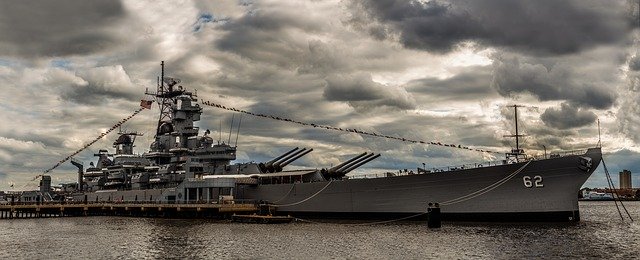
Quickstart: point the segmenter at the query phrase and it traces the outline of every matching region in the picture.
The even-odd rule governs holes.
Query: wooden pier
[[[12,205],[0,205],[0,219],[33,218],[58,217],[85,216],[121,216],[144,217],[185,218],[207,218],[226,219],[237,213],[244,214],[249,214],[258,212],[258,205],[251,203],[240,203],[218,204],[205,203],[191,204],[170,204],[148,203],[80,203],[75,204],[63,203],[45,203],[41,204],[33,203],[28,204],[24,203],[17,203]]]

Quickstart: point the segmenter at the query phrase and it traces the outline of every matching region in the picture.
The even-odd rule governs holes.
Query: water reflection
[[[336,223],[315,224],[301,223],[278,225],[241,224],[207,220],[187,220],[102,217],[0,220],[0,259],[31,258],[113,259],[168,258],[197,258],[212,259],[245,258],[362,258],[370,259],[407,258],[513,258],[517,257],[548,258],[586,257],[593,258],[633,258],[640,255],[640,227],[637,223],[621,222],[613,204],[605,202],[581,203],[582,222],[574,224],[558,223],[524,223],[506,224],[484,223],[443,223],[443,229],[429,230],[424,222],[405,222],[374,226],[359,226]],[[640,202],[630,202],[628,207],[632,215],[640,217]]]

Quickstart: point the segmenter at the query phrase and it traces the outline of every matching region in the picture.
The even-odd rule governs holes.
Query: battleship
[[[599,145],[581,152],[559,153],[543,158],[527,156],[519,146],[517,126],[517,106],[513,106],[516,112],[516,148],[505,155],[505,159],[492,163],[480,163],[437,170],[418,169],[414,171],[387,172],[380,176],[363,178],[349,173],[380,156],[374,153],[364,152],[335,166],[321,169],[287,169],[290,164],[314,150],[296,147],[271,160],[264,162],[235,163],[237,146],[212,139],[209,130],[202,131],[194,124],[200,120],[203,109],[198,103],[197,93],[188,91],[178,84],[179,80],[164,76],[164,62],[155,92],[146,91],[158,105],[160,113],[153,141],[148,152],[134,155],[133,148],[138,132],[121,132],[113,145],[116,152],[112,154],[107,150],[100,150],[95,154],[97,162],[84,169],[83,163],[72,159],[71,163],[78,167],[78,179],[74,190],[68,191],[65,200],[101,202],[210,203],[232,203],[239,201],[252,201],[270,205],[276,208],[278,213],[311,218],[385,219],[422,217],[431,203],[439,203],[443,220],[488,221],[579,221],[578,194],[580,188],[603,159]],[[142,106],[150,106],[144,100]]]

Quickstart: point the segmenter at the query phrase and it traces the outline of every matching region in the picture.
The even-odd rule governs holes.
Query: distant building
[[[51,190],[51,176],[46,175],[42,175],[41,178],[39,186],[41,194],[42,193],[49,193]]]
[[[629,170],[623,170],[623,171],[619,173],[619,177],[620,189],[630,189],[632,188],[632,184],[631,173]]]

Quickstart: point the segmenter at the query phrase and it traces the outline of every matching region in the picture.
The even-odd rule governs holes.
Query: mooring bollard
[[[427,210],[428,222],[428,228],[440,228],[441,226],[441,218],[440,213],[441,211],[438,203],[432,204],[434,203],[428,203],[429,206]]]

